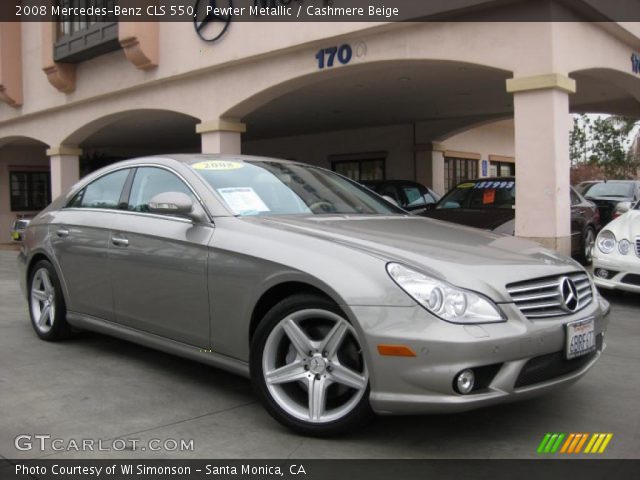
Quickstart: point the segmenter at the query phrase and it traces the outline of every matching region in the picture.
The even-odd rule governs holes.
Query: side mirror
[[[165,215],[171,215],[187,217],[198,221],[202,220],[201,215],[197,214],[192,200],[189,196],[181,192],[164,192],[154,196],[148,203],[150,213]]]
[[[431,211],[436,209],[436,203],[430,203],[425,205],[425,211]]]
[[[400,207],[400,206],[397,201],[393,198],[387,195],[382,195],[382,199],[383,198],[388,202],[398,207]]]

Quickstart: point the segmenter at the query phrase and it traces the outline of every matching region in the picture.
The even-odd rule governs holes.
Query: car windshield
[[[512,180],[501,180],[494,179],[490,180],[482,180],[465,182],[458,185],[444,196],[438,203],[436,209],[510,209],[515,207],[515,182]]]
[[[587,198],[592,197],[633,197],[633,184],[626,182],[600,182],[602,183],[597,183],[588,188],[584,194]]]
[[[404,214],[405,212],[354,182],[329,171],[320,168],[293,163],[286,163],[274,161],[247,161],[211,160],[196,162],[191,165],[219,195],[233,213],[239,216],[314,214]]]

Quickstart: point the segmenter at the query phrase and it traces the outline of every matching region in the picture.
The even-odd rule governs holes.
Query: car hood
[[[633,243],[635,243],[636,238],[640,238],[640,210],[630,210],[608,224],[605,228],[607,230],[611,230],[618,240],[625,239],[625,238]]]
[[[459,209],[439,209],[426,211],[420,215],[426,217],[489,230],[493,230],[507,222],[515,218],[515,210],[511,209]]]
[[[576,262],[565,256],[543,248],[536,243],[506,235],[500,235],[476,229],[431,219],[401,215],[389,216],[306,216],[254,217],[254,220],[275,229],[286,230],[340,244],[380,258],[385,261],[397,261],[466,288],[482,290],[496,298],[505,298],[505,285],[514,282],[534,278],[559,274],[582,269]]]

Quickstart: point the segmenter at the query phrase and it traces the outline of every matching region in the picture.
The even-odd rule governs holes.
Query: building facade
[[[640,50],[640,23],[586,23],[579,13],[566,10],[563,22],[478,22],[456,21],[384,23],[312,23],[232,22],[216,42],[204,42],[190,22],[138,22],[104,18],[99,22],[62,19],[58,22],[1,23],[0,28],[0,190],[0,242],[8,241],[10,223],[17,217],[34,213],[89,171],[116,160],[142,155],[183,152],[237,153],[283,157],[331,168],[355,179],[415,179],[442,193],[457,182],[472,177],[516,174],[522,184],[516,192],[516,233],[562,251],[569,252],[569,112],[599,112],[640,116],[640,78],[630,58]],[[326,55],[336,55],[331,66]]]

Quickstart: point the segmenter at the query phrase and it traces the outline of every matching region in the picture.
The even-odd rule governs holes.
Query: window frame
[[[353,181],[359,183],[362,181],[377,181],[386,180],[386,156],[375,156],[370,157],[343,158],[331,160],[331,171],[348,178]],[[370,162],[381,162],[382,178],[367,179],[365,180],[362,179],[362,164]],[[336,170],[336,166],[348,163],[355,163],[358,167],[358,179],[354,179]]]
[[[479,166],[479,160],[467,158],[451,156],[451,157],[444,157],[444,173],[447,192],[454,188],[459,184],[465,181],[476,179],[478,178]],[[469,175],[465,178],[462,177],[458,178],[458,165],[462,162],[466,165],[473,165],[473,172],[475,173]],[[453,165],[453,170],[447,165],[451,162]],[[469,171],[468,168],[465,170]]]
[[[11,212],[20,212],[39,211],[45,208],[50,204],[52,199],[51,186],[51,175],[50,171],[44,169],[40,170],[32,170],[10,169],[8,173],[9,179],[9,207]],[[15,195],[13,195],[13,175],[26,175],[30,177],[33,175],[42,175],[42,174],[46,175],[45,188],[45,195],[44,204],[41,208],[37,205],[32,205],[29,199],[32,187],[32,181],[27,181],[25,187],[26,191],[27,203],[27,207],[16,207],[14,201]]]

